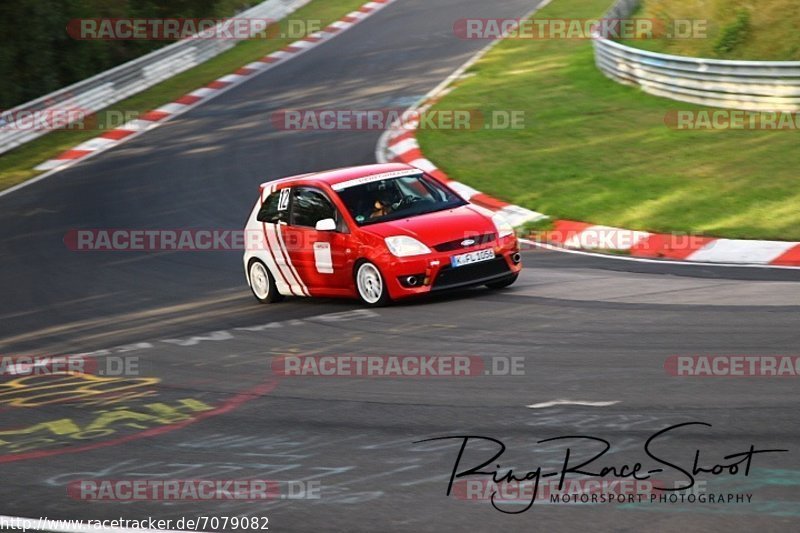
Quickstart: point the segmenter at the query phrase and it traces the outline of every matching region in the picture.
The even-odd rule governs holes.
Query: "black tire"
[[[516,282],[519,276],[519,273],[515,273],[511,276],[498,281],[487,283],[486,286],[487,287],[494,290],[506,288]]]
[[[386,286],[385,279],[376,265],[369,261],[364,260],[356,264],[354,272],[354,280],[357,294],[364,305],[371,307],[380,307],[389,304],[391,300]]]
[[[257,259],[253,259],[249,262],[247,274],[250,285],[251,291],[259,303],[263,304],[280,302],[285,297],[278,292],[274,278],[268,267],[261,261]]]

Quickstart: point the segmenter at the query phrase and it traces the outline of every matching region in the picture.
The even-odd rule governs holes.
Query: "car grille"
[[[488,233],[483,235],[473,236],[467,236],[454,240],[438,244],[434,246],[434,249],[439,252],[447,252],[484,244],[492,242],[496,239],[496,233]],[[475,240],[475,243],[465,247],[462,242],[467,239]]]
[[[458,267],[454,267],[447,265],[441,268],[433,284],[433,289],[441,289],[463,285],[467,285],[473,282],[477,283],[510,272],[507,261],[501,256],[491,260]]]

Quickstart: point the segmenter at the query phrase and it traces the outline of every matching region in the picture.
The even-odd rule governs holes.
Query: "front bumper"
[[[513,235],[490,243],[451,252],[436,252],[422,256],[407,258],[391,257],[384,275],[391,299],[399,299],[422,294],[484,284],[502,280],[514,276],[522,269],[521,261],[514,262],[515,254],[519,253],[518,241]],[[451,256],[460,254],[490,248],[494,249],[495,259],[457,267],[451,267]],[[409,277],[415,277],[418,282],[411,287],[407,281]]]

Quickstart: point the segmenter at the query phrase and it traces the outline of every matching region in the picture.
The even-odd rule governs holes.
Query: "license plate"
[[[458,267],[480,262],[491,260],[495,258],[495,254],[493,249],[486,249],[453,256],[451,258],[451,265],[454,267]]]

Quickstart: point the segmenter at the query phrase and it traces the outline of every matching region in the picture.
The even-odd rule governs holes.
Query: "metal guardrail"
[[[800,61],[739,61],[696,58],[655,53],[623,45],[608,39],[597,36],[593,41],[595,61],[598,68],[608,77],[624,84],[640,86],[645,92],[674,100],[715,107],[739,109],[749,111],[800,111]],[[617,0],[604,17],[611,19],[629,18],[639,5],[639,0]]]
[[[236,39],[220,39],[188,38],[158,49],[152,52],[89,78],[3,112],[0,117],[9,117],[9,123],[16,117],[26,117],[35,115],[47,117],[63,116],[67,124],[84,117],[88,113],[96,112],[206,61],[235,46],[240,41]],[[281,19],[309,2],[311,0],[267,0],[236,15],[240,18]],[[23,127],[0,122],[0,154],[49,133],[50,128]],[[79,111],[69,116],[68,110]]]

